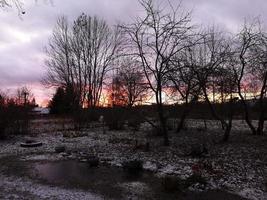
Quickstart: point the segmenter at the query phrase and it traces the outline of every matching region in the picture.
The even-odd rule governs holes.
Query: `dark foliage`
[[[8,104],[1,104],[0,107],[0,138],[3,139],[9,134],[29,134],[30,111],[32,108],[31,106],[27,106],[17,105],[13,102],[9,102]]]
[[[63,88],[61,87],[57,88],[56,92],[53,97],[49,105],[51,115],[52,114],[68,114],[76,112],[81,106],[80,107],[79,102],[80,101],[76,100],[77,95],[76,95],[74,90],[71,86],[67,86],[69,87]]]
[[[119,107],[113,107],[115,108],[108,109],[105,113],[104,117],[106,125],[108,126],[109,130],[122,130],[124,128],[125,120],[125,116],[127,116],[127,114],[123,108]]]

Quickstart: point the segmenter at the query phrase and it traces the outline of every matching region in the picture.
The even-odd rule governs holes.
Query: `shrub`
[[[133,130],[136,131],[138,131],[140,128],[141,123],[141,119],[137,117],[131,117],[128,121],[128,127]]]
[[[28,134],[29,132],[30,118],[30,108],[21,106],[18,106],[13,104],[9,104],[7,105],[1,105],[0,108],[0,138],[3,139],[9,134]]]
[[[8,126],[8,118],[5,116],[6,110],[3,106],[0,106],[0,139],[4,139],[6,136],[6,130]]]
[[[27,134],[29,133],[30,119],[30,110],[31,108],[27,106],[20,106],[11,104],[7,106],[7,111],[6,115],[8,123],[7,124],[7,132],[10,134]]]
[[[122,108],[116,107],[113,108],[108,110],[105,114],[104,119],[106,123],[107,127],[108,125],[109,130],[120,130],[124,129],[124,125],[125,119],[124,120],[125,113],[124,113]]]

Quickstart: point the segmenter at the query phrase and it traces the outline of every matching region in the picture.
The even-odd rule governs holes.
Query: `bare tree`
[[[71,34],[69,28],[68,22],[66,17],[62,17],[58,18],[55,29],[54,29],[52,37],[50,39],[48,46],[46,47],[46,51],[48,58],[45,63],[47,68],[47,73],[45,79],[43,80],[45,84],[47,84],[53,86],[59,86],[64,85],[65,87],[73,81],[73,76],[71,70],[71,47],[70,42]]]
[[[119,66],[117,74],[115,75],[116,81],[119,87],[119,98],[123,104],[130,108],[134,105],[138,103],[142,103],[145,99],[147,95],[147,84],[146,84],[144,75],[142,71],[142,68],[140,68],[141,63],[135,60],[128,57],[124,58],[123,58]]]
[[[251,73],[250,79],[257,84],[258,93],[257,100],[259,113],[257,131],[258,136],[263,134],[264,123],[266,119],[266,115],[265,115],[267,107],[266,103],[267,77],[267,34],[263,32],[261,32],[258,37],[259,43],[257,46],[253,46],[251,50],[252,57],[256,59],[253,59],[253,63],[249,72],[250,75]]]
[[[238,90],[238,94],[243,106],[244,110],[245,120],[250,129],[253,134],[257,134],[257,133],[256,129],[252,123],[250,114],[249,105],[248,105],[245,97],[246,93],[244,86],[243,88],[244,81],[248,72],[249,71],[251,66],[254,65],[255,58],[257,57],[256,55],[251,53],[252,48],[256,49],[258,45],[259,47],[259,40],[260,32],[261,32],[259,24],[257,22],[253,22],[251,23],[245,23],[242,30],[240,32],[237,36],[237,44],[235,52],[236,56],[236,66],[234,69],[235,77]]]
[[[48,58],[45,62],[47,68],[47,72],[46,76],[43,81],[46,85],[51,86],[58,87],[62,87],[68,90],[68,94],[74,94],[70,99],[73,105],[80,104],[81,107],[80,95],[78,95],[76,84],[77,84],[74,70],[76,69],[73,65],[73,54],[72,50],[71,43],[72,34],[66,17],[60,17],[57,21],[56,26],[54,30],[48,46],[46,47],[46,51]]]
[[[146,14],[143,18],[137,18],[135,23],[124,27],[124,29],[130,38],[134,48],[137,49],[137,54],[142,63],[143,71],[146,77],[149,87],[153,92],[156,99],[157,110],[159,118],[161,131],[164,137],[164,144],[169,146],[169,141],[166,126],[166,117],[164,111],[162,95],[167,74],[170,69],[171,61],[172,57],[184,48],[184,42],[191,27],[189,24],[190,22],[190,13],[184,13],[181,9],[181,4],[175,9],[171,4],[169,5],[170,11],[166,12],[162,9],[156,7],[152,0],[141,0],[141,4],[145,10]]]
[[[98,106],[102,92],[104,80],[109,70],[110,70],[119,50],[120,44],[119,42],[120,38],[118,28],[111,29],[104,20],[101,20],[96,17],[91,17],[83,14],[76,19],[71,29],[67,20],[65,17],[59,18],[55,29],[53,35],[47,48],[47,52],[48,58],[46,62],[47,70],[47,75],[44,80],[45,84],[52,86],[71,88],[76,98],[75,101],[82,107],[85,103],[90,107]]]
[[[74,28],[75,32],[74,39],[78,40],[78,45],[81,44],[75,50],[77,66],[83,65],[82,70],[84,71],[80,72],[80,66],[79,69],[79,79],[82,72],[83,74],[84,82],[87,89],[86,93],[87,97],[88,105],[94,107],[98,105],[102,93],[103,85],[104,80],[107,74],[112,68],[113,63],[117,56],[120,50],[120,33],[118,28],[111,29],[105,21],[101,20],[96,17],[91,17],[83,14],[76,20]]]
[[[181,52],[175,56],[172,60],[172,67],[167,76],[168,82],[168,87],[172,88],[175,94],[180,97],[179,101],[183,103],[183,111],[180,118],[180,121],[177,127],[177,133],[183,129],[185,124],[185,120],[187,116],[190,111],[192,104],[197,101],[201,93],[199,85],[195,74],[193,69],[195,62],[191,53],[191,47],[197,44],[197,39],[195,42],[193,37],[191,37],[188,46]]]
[[[34,98],[34,95],[28,87],[24,86],[25,87],[18,88],[16,92],[15,100],[17,105],[19,105],[24,106],[29,105],[33,102]]]
[[[223,127],[225,127],[224,137],[224,141],[228,140],[229,136],[232,126],[233,113],[231,109],[230,110],[226,117],[218,113],[214,105],[211,101],[209,95],[214,86],[214,79],[222,79],[218,82],[225,82],[228,77],[231,81],[231,65],[229,59],[232,55],[229,41],[225,39],[221,32],[216,32],[214,27],[201,36],[201,40],[193,47],[189,51],[189,55],[194,62],[192,69],[195,74],[200,88],[205,100],[210,108],[212,114],[215,119],[220,121]],[[233,93],[234,89],[231,83],[231,87],[229,87],[229,91],[224,91],[222,92]],[[229,102],[231,107],[234,100],[230,99]]]

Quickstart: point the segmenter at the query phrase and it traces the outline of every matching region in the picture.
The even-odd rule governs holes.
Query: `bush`
[[[6,105],[1,105],[0,108],[0,138],[3,139],[9,134],[27,134],[29,133],[30,115],[30,107],[18,106],[14,104],[10,104]]]
[[[101,111],[97,108],[89,108],[85,110],[86,114],[87,121],[92,122],[98,122],[101,115]]]
[[[6,110],[3,106],[0,106],[0,139],[4,139],[6,136],[6,130],[8,126],[8,118],[5,116]]]
[[[9,105],[7,109],[7,111],[8,125],[7,130],[9,134],[27,134],[29,133],[30,117],[30,107],[25,106]]]
[[[110,130],[123,130],[124,128],[125,117],[124,119],[125,114],[122,108],[116,107],[108,110],[105,114],[104,118],[105,122],[109,129]]]
[[[128,122],[128,127],[133,130],[136,131],[138,131],[140,128],[141,122],[140,118],[136,117],[133,117],[129,119]]]

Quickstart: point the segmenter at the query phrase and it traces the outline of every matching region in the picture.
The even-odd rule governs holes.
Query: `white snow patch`
[[[250,188],[245,188],[247,189],[244,189],[237,193],[241,196],[252,200],[266,200],[267,198],[267,193],[262,192],[262,191]]]
[[[62,156],[53,154],[45,154],[41,155],[28,155],[21,158],[20,160],[25,161],[43,161],[45,160],[54,161],[58,160],[62,158]]]
[[[148,185],[142,182],[138,182],[138,181],[136,182],[129,182],[121,184],[119,185],[122,187],[128,190],[127,192],[135,193],[140,194],[148,191],[151,189],[147,186]]]
[[[168,164],[168,165],[159,170],[160,174],[174,174],[176,170],[176,167],[172,165]]]
[[[156,163],[153,163],[149,161],[145,162],[143,165],[143,169],[148,170],[154,172],[155,172],[159,169],[158,168]]]
[[[48,199],[69,200],[89,200],[87,199],[94,200],[100,200],[104,199],[97,195],[91,193],[78,190],[65,189],[57,187],[51,187],[46,185],[42,185],[37,183],[34,183],[26,179],[22,178],[9,177],[1,176],[0,179],[0,186],[6,193],[6,195],[12,193],[19,192],[19,193],[23,192],[30,193],[30,195],[32,195],[36,196],[36,199]]]

